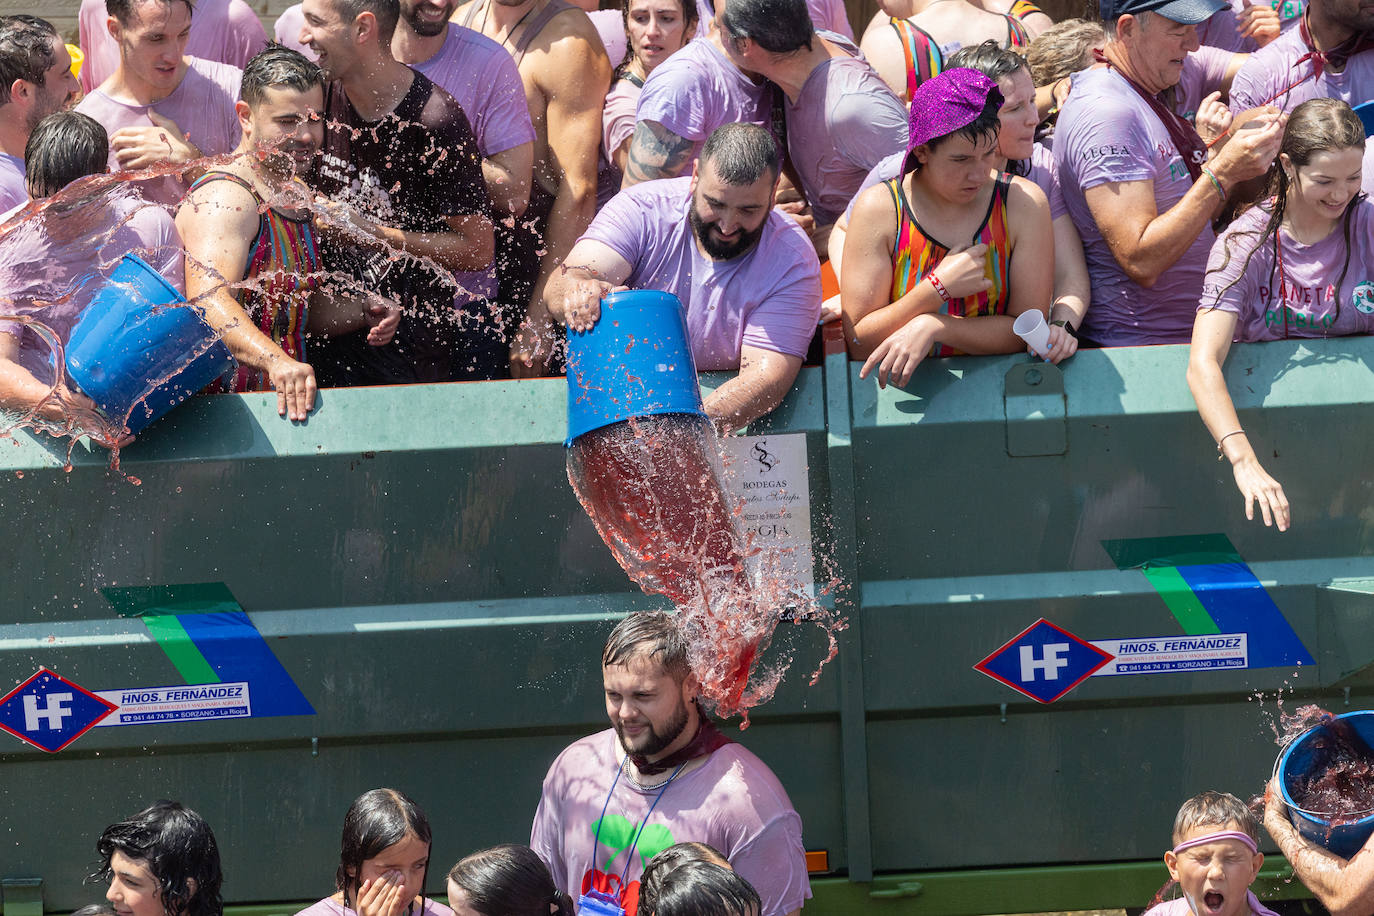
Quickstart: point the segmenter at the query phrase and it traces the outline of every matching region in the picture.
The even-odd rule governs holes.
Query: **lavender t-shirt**
[[[356,911],[344,907],[329,896],[298,912],[295,916],[358,916]],[[454,916],[453,910],[444,904],[439,903],[428,897],[423,897],[424,907],[421,916]]]
[[[688,841],[705,842],[724,854],[733,868],[757,890],[762,900],[761,916],[782,916],[800,908],[810,895],[800,819],[779,780],[765,764],[741,745],[733,742],[712,753],[703,764],[678,777],[662,792],[641,790],[627,778],[614,779],[621,760],[613,730],[608,729],[575,742],[560,754],[547,773],[531,831],[530,847],[549,865],[556,886],[577,898],[595,870],[613,873],[618,878],[628,868],[626,886],[638,884],[645,861],[669,846]],[[647,821],[631,856],[626,832]],[[599,838],[593,825],[602,822]]]
[[[1260,235],[1271,214],[1265,205],[1251,208],[1228,227],[1213,244],[1198,311],[1214,307],[1238,315],[1235,339],[1244,342],[1296,338],[1329,337],[1374,333],[1374,203],[1364,200],[1355,205],[1351,223],[1348,268],[1338,290],[1334,286],[1347,262],[1347,249],[1340,224],[1324,239],[1312,245],[1297,244],[1285,231],[1279,230],[1282,276],[1276,272],[1272,238]]]
[[[606,51],[613,68],[620,65],[626,59],[628,47],[628,39],[625,29],[623,13],[618,8],[594,10],[587,14],[598,34]]]
[[[742,345],[804,357],[816,328],[821,302],[819,263],[810,240],[794,220],[776,211],[769,211],[759,243],[743,256],[717,261],[700,253],[688,218],[692,207],[689,176],[643,182],[616,195],[596,216],[583,237],[605,244],[633,266],[625,285],[634,288],[654,289],[676,294],[686,308],[687,326],[698,370],[738,370]]]
[[[1111,252],[1086,202],[1085,192],[1100,185],[1116,182],[1151,181],[1157,213],[1164,213],[1178,203],[1194,183],[1182,157],[1159,118],[1116,70],[1100,67],[1075,74],[1070,95],[1059,116],[1054,143],[1054,157],[1066,206],[1082,238],[1092,289],[1092,303],[1080,331],[1087,337],[1103,345],[1114,346],[1187,342],[1190,338],[1195,307],[1201,291],[1203,270],[1215,236],[1209,224],[1176,263],[1163,270],[1153,288],[1145,289],[1129,278]]]
[[[267,45],[267,36],[259,18],[245,0],[196,0],[187,44],[184,51],[186,55],[227,64],[242,69],[250,59]],[[83,0],[78,17],[80,42],[85,57],[79,78],[84,92],[88,93],[103,83],[116,70],[119,60],[119,49],[108,31],[105,0]]]
[[[275,40],[280,44],[298,51],[313,61],[318,59],[316,53],[307,45],[302,44],[298,39],[304,24],[302,4],[295,4],[286,8],[276,20],[274,26],[274,32]]]
[[[796,100],[784,102],[789,158],[795,166],[817,225],[833,224],[861,186],[866,176],[883,157],[905,150],[909,135],[907,112],[902,103],[860,55],[824,61],[809,74]],[[842,49],[858,55],[858,49],[848,42],[835,42]]]
[[[1175,89],[1175,111],[1190,122],[1194,120],[1200,103],[1205,96],[1221,88],[1227,71],[1234,57],[1231,51],[1204,45],[1189,53],[1185,59],[1179,82]]]
[[[124,255],[132,252],[146,261],[180,292],[185,292],[182,245],[171,215],[160,206],[146,202],[135,186],[99,179],[89,198],[79,201],[74,209],[55,206],[24,208],[0,217],[8,226],[0,238],[0,314],[28,316],[50,327],[65,344],[75,323],[101,284],[89,281],[92,276],[109,276]],[[35,332],[16,323],[0,322],[0,332],[22,338],[18,363],[46,384],[53,381],[51,348]]]
[[[154,123],[148,115],[149,108],[174,122],[186,138],[206,156],[220,155],[232,152],[239,143],[241,132],[234,106],[239,97],[242,71],[236,67],[190,56],[183,79],[174,91],[164,99],[149,106],[141,106],[115,99],[98,88],[85,96],[75,109],[99,121],[111,137],[120,128],[149,126]],[[174,178],[148,182],[145,191],[154,201],[170,206],[178,203],[186,187]],[[108,162],[111,171],[119,171],[119,164],[112,149]]]
[[[807,0],[808,11],[815,29],[833,31],[851,40],[855,39],[854,34],[848,19],[843,0]],[[696,0],[698,12],[698,23],[695,37],[702,38],[708,34],[709,25],[714,15],[711,0]],[[717,7],[723,6],[725,0],[715,0]]]
[[[0,153],[0,212],[8,211],[28,200],[24,159],[5,153]]]
[[[1278,38],[1251,56],[1241,68],[1233,81],[1229,105],[1232,112],[1237,113],[1265,104],[1272,104],[1288,113],[1298,105],[1313,98],[1328,97],[1342,100],[1353,106],[1374,99],[1374,54],[1366,52],[1351,57],[1342,72],[1336,74],[1328,66],[1320,76],[1313,78],[1314,61],[1296,62],[1310,51],[1297,27],[1282,32]]]
[[[773,86],[769,83],[756,84],[708,40],[693,40],[672,55],[649,74],[639,98],[636,121],[655,121],[677,136],[694,141],[695,145],[689,161],[694,160],[706,138],[721,125],[734,122],[752,123],[768,128],[771,124]]]
[[[1192,916],[1192,909],[1185,897],[1181,897],[1161,903],[1145,912],[1145,916]],[[1249,913],[1253,916],[1279,916],[1263,905],[1252,891],[1247,891],[1247,900],[1249,908]]]
[[[642,88],[626,78],[619,78],[613,84],[604,102],[602,125],[602,140],[598,173],[598,211],[620,190],[623,175],[614,161],[614,152],[632,136],[636,121],[636,109]]]

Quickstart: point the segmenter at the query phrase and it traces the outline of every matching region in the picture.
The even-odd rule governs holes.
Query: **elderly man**
[[[549,311],[574,331],[589,329],[600,317],[600,299],[613,288],[625,285],[674,293],[684,305],[694,359],[699,370],[738,370],[738,375],[707,397],[705,411],[722,430],[735,430],[772,410],[791,388],[815,330],[820,308],[819,262],[806,235],[791,219],[772,210],[779,169],[777,149],[769,132],[754,125],[732,124],[718,129],[707,141],[691,177],[648,182],[622,192],[608,203],[575,247],[557,284],[550,284]]]
[[[725,52],[741,70],[758,73],[783,91],[788,155],[797,172],[813,221],[810,233],[819,252],[825,252],[831,227],[855,195],[869,172],[886,156],[905,151],[908,136],[907,111],[851,43],[822,37],[814,31],[804,0],[729,0],[717,19]]]
[[[110,167],[114,170],[144,169],[166,163],[185,165],[203,156],[231,153],[241,138],[235,108],[242,71],[236,67],[185,55],[192,16],[191,0],[108,0],[109,16],[106,24],[119,49],[119,62],[112,74],[82,100],[76,109],[100,122],[110,135]],[[174,177],[148,183],[147,196],[170,207],[181,199],[186,186]]]
[[[643,864],[664,849],[686,840],[706,843],[723,853],[736,873],[753,885],[763,902],[757,916],[785,916],[799,911],[810,892],[801,837],[801,820],[776,776],[759,758],[721,733],[698,703],[700,684],[690,665],[686,642],[673,617],[662,611],[633,613],[612,630],[602,654],[603,693],[611,728],[574,742],[559,755],[547,773],[529,844],[550,867],[556,886],[575,897],[588,888],[615,896],[628,914],[635,915]],[[647,824],[651,814],[654,824],[631,842],[632,825]]]
[[[37,17],[18,15],[0,17],[0,214],[26,202],[24,150],[35,127],[43,118],[65,107],[78,89],[71,71],[71,58],[53,25]]]
[[[1196,25],[1224,5],[1225,0],[1110,0],[1102,5],[1110,37],[1104,52],[1111,66],[1079,72],[1056,127],[1054,159],[1068,210],[1083,240],[1092,288],[1092,302],[1078,336],[1088,343],[1109,346],[1188,342],[1207,259],[1214,237],[1211,224],[1238,183],[1264,174],[1277,153],[1284,127],[1277,111],[1260,112],[1209,158],[1207,148],[1192,126],[1165,105],[1159,95],[1177,84],[1190,51],[1197,50]]]
[[[1251,56],[1234,78],[1229,99],[1231,111],[1238,113],[1260,105],[1273,104],[1286,113],[1311,98],[1328,97],[1340,99],[1354,106],[1374,99],[1374,53],[1368,53],[1374,44],[1366,34],[1374,30],[1374,9],[1355,0],[1309,0],[1302,24],[1286,30],[1275,40]],[[1314,51],[1322,51],[1326,60],[1309,57]]]
[[[338,206],[327,224],[326,266],[347,272],[366,287],[400,303],[406,311],[393,341],[381,347],[364,330],[335,336],[318,349],[314,365],[326,386],[453,381],[459,357],[452,271],[482,270],[490,263],[495,246],[477,142],[461,107],[446,91],[394,58],[390,47],[400,12],[396,0],[305,0],[301,41],[313,48],[330,82],[324,94],[326,125],[322,159],[310,181]]]
[[[1349,860],[1336,855],[1302,836],[1293,826],[1276,777],[1267,788],[1264,827],[1277,844],[1298,878],[1333,916],[1366,916],[1374,912],[1374,837],[1370,840]]]

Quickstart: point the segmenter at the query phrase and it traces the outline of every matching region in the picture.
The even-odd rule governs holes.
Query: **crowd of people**
[[[1362,108],[1374,98],[1374,12],[1354,0],[1268,4],[1221,0],[1101,0],[1098,20],[1053,20],[1027,0],[887,0],[856,41],[839,0],[623,0],[612,10],[550,0],[304,0],[277,20],[274,43],[242,0],[83,0],[79,83],[68,47],[49,23],[28,14],[0,18],[0,407],[50,419],[92,406],[55,371],[49,349],[81,312],[72,269],[37,276],[36,263],[109,265],[139,252],[201,308],[238,363],[213,391],[275,391],[281,415],[304,423],[321,387],[517,378],[560,373],[562,338],[596,324],[602,295],[623,285],[672,292],[683,302],[697,368],[737,373],[705,406],[722,430],[736,430],[770,411],[789,391],[825,320],[839,320],[862,375],[904,386],[925,357],[1020,352],[1015,319],[1038,310],[1050,327],[1038,356],[1059,364],[1081,348],[1191,342],[1188,380],[1221,456],[1231,461],[1248,516],[1286,529],[1290,506],[1239,422],[1221,371],[1231,342],[1368,333],[1374,320]],[[90,230],[92,208],[125,214]]]
[[[640,612],[628,616],[611,631],[601,656],[602,685],[610,728],[572,743],[551,764],[544,782],[527,845],[504,844],[467,855],[446,874],[447,905],[428,897],[433,829],[421,806],[397,788],[377,788],[358,796],[345,814],[333,893],[299,912],[303,916],[796,916],[811,895],[799,816],[775,775],[760,759],[722,733],[701,705],[684,638],[674,619],[665,612]],[[220,856],[211,829],[202,818],[179,803],[163,801],[106,829],[97,844],[101,864],[93,879],[105,882],[111,910],[92,904],[73,916],[222,916]],[[1250,807],[1231,794],[1208,791],[1185,801],[1177,815],[1164,863],[1177,887],[1151,916],[1275,916],[1250,889],[1262,866],[1260,820]],[[1368,916],[1374,912],[1374,838],[1351,860],[1339,858],[1294,829],[1276,783],[1268,788],[1263,823],[1301,879],[1336,916]]]

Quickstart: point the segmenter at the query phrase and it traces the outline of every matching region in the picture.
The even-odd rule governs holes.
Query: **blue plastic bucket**
[[[568,398],[568,433],[565,446],[587,432],[635,417],[668,414],[705,415],[696,370],[688,338],[684,311],[676,295],[652,290],[629,290],[611,293],[601,301],[601,318],[589,332],[569,332],[567,364]]]
[[[1292,822],[1303,836],[1337,855],[1348,859],[1361,849],[1374,831],[1374,811],[1367,812],[1352,822],[1333,825],[1327,815],[1303,810],[1296,803],[1291,794],[1299,778],[1308,774],[1316,763],[1317,739],[1324,727],[1319,726],[1309,730],[1290,743],[1281,754],[1277,766],[1283,800],[1287,804]],[[1364,710],[1344,714],[1335,718],[1345,721],[1369,744],[1374,748],[1374,711]]]
[[[205,320],[199,307],[181,304],[187,301],[148,264],[132,254],[125,256],[92,297],[71,332],[65,351],[68,378],[112,420],[124,419],[132,434],[139,432],[234,365],[228,349]],[[163,378],[151,392],[148,385]]]

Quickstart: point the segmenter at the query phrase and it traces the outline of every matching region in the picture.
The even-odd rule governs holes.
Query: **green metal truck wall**
[[[845,582],[837,601],[850,620],[839,657],[812,688],[804,682],[823,646],[811,629],[782,625],[797,660],[777,697],[739,738],[775,769],[804,819],[807,848],[828,850],[832,871],[858,882],[883,874],[973,869],[1025,875],[1023,910],[1038,910],[1037,869],[1157,860],[1179,801],[1204,787],[1259,792],[1273,760],[1273,693],[1360,705],[1370,696],[1371,446],[1367,428],[1373,340],[1235,347],[1227,370],[1243,421],[1295,506],[1294,530],[1282,535],[1244,520],[1228,467],[1219,464],[1183,382],[1186,346],[1081,352],[1061,371],[1017,357],[929,361],[905,390],[880,390],[840,356],[804,373],[789,400],[757,431],[806,434],[816,552]],[[158,797],[179,797],[211,820],[224,851],[228,903],[305,900],[329,893],[343,811],[355,795],[377,785],[399,785],[423,803],[436,826],[432,889],[453,859],[484,844],[526,840],[544,769],[568,740],[604,726],[596,659],[607,629],[624,611],[659,605],[634,591],[575,502],[564,476],[564,382],[544,381],[325,392],[308,425],[286,424],[262,394],[199,399],[150,429],[123,461],[140,486],[107,471],[105,454],[77,448],[70,473],[58,443],[21,434],[0,443],[0,506],[9,522],[0,660],[14,684],[44,664],[90,690],[180,684],[181,674],[141,621],[120,618],[98,589],[202,582],[226,584],[317,714],[95,729],[54,757],[7,739],[0,757],[0,875],[41,877],[48,910],[71,910],[101,894],[80,884],[103,826]],[[1317,660],[1315,667],[1091,678],[1056,703],[1041,707],[971,668],[1040,615],[1086,639],[1177,634],[1180,625],[1140,570],[1117,570],[1102,541],[1213,533],[1229,537]],[[955,906],[928,895],[920,912],[1007,912],[1004,894]],[[833,883],[818,883],[818,902],[853,898]],[[881,878],[853,893],[900,889],[901,881]]]

